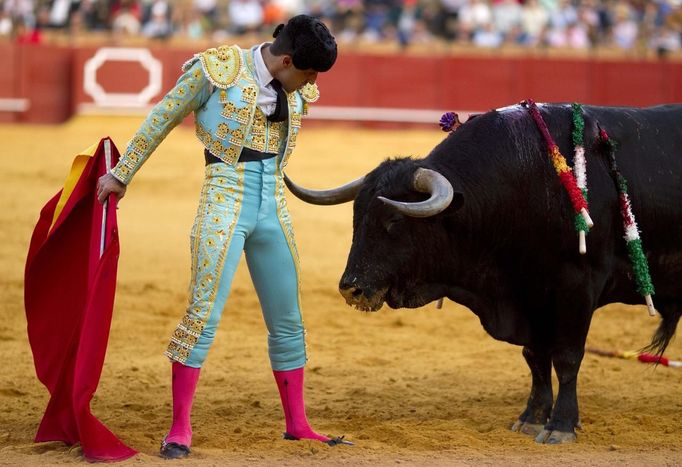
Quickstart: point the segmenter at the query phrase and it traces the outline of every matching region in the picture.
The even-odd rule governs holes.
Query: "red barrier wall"
[[[480,111],[512,104],[529,97],[537,101],[575,101],[592,104],[645,106],[682,101],[682,61],[600,61],[593,59],[568,59],[508,57],[475,57],[341,54],[332,72],[320,75],[319,82],[322,95],[318,106],[365,107]],[[99,49],[86,47],[73,49],[47,46],[22,46],[2,45],[0,49],[0,59],[8,71],[0,74],[0,98],[26,98],[31,105],[26,112],[0,111],[0,121],[39,122],[61,122],[80,109],[100,110],[84,88],[84,65]],[[97,84],[108,93],[137,93],[149,83],[150,72],[137,62],[109,61],[101,64],[96,73]],[[150,97],[147,104],[155,103],[174,84],[180,73],[180,66],[195,52],[189,49],[150,49],[154,60],[161,65],[160,90]],[[143,105],[127,112],[144,113]]]
[[[598,105],[620,105],[645,106],[682,101],[682,62],[622,62],[583,60],[520,58],[424,57],[347,55],[340,57],[332,72],[320,76],[319,81],[322,92],[321,105],[441,109],[483,110],[504,106],[529,98],[539,101],[576,101]]]
[[[18,92],[19,80],[16,71],[19,69],[17,48],[7,45],[0,45],[0,63],[2,63],[5,71],[0,74],[0,99],[16,99],[19,97]],[[11,122],[16,121],[19,113],[6,111],[0,111],[0,122]]]
[[[0,59],[6,68],[0,80],[0,98],[25,99],[29,107],[23,111],[0,111],[0,121],[8,121],[42,123],[55,123],[64,121],[72,115],[71,81],[71,52],[67,49],[50,46],[36,46],[32,45],[12,46],[0,46]]]

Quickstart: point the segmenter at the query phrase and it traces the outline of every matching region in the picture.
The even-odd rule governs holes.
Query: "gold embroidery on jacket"
[[[268,123],[265,115],[259,107],[257,107],[254,116],[251,128],[251,134],[265,134],[266,132],[267,123]]]
[[[261,135],[252,135],[251,143],[251,149],[262,152],[265,150],[265,135],[263,134]]]
[[[202,143],[207,150],[212,154],[230,165],[234,165],[237,161],[238,157],[238,148],[230,144],[226,146],[220,139],[214,139],[210,133],[197,121],[195,124],[195,130],[197,137]],[[225,123],[225,127],[219,127],[219,131],[222,129],[227,131],[225,137],[232,134]],[[238,146],[239,148],[243,145],[243,140]],[[236,129],[237,133],[239,133],[239,129]]]
[[[229,142],[238,146],[244,145],[243,144],[245,136],[243,131],[241,127],[239,127],[229,132],[230,135]]]
[[[241,100],[249,104],[253,104],[256,102],[257,96],[257,91],[255,87],[253,86],[248,86],[243,89],[242,93]]]
[[[220,123],[217,128],[216,135],[217,137],[224,140],[229,132],[229,126],[225,123]]]
[[[234,116],[237,110],[237,108],[234,103],[230,102],[227,102],[223,107],[221,114],[224,118],[231,119],[235,119]]]
[[[283,134],[286,130],[287,126],[284,122],[271,122],[268,133],[268,140],[267,145],[266,152],[273,153],[279,153],[282,139],[287,137]]]
[[[222,89],[225,89],[235,85],[243,69],[241,52],[238,46],[235,45],[231,46],[224,46],[209,49],[198,55],[200,61],[203,69],[209,81],[215,86]]]

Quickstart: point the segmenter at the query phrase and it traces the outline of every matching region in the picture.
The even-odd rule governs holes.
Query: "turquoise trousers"
[[[279,167],[279,157],[261,161],[244,162],[231,166],[221,162],[206,165],[206,174],[196,218],[191,233],[191,246],[192,270],[187,311],[174,332],[165,355],[171,359],[192,367],[201,368],[214,338],[242,252],[245,252],[247,263],[261,306],[268,333],[268,348],[272,369],[282,371],[303,367],[306,362],[305,332],[300,309],[300,279],[298,257],[284,193],[284,183]]]

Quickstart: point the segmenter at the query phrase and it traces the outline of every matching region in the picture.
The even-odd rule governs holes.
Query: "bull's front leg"
[[[559,349],[552,353],[552,360],[559,382],[559,389],[556,401],[550,419],[545,428],[536,438],[536,442],[548,444],[559,444],[567,442],[576,442],[575,428],[579,426],[579,413],[577,397],[577,377],[584,354],[584,341],[581,346]]]
[[[532,436],[536,436],[542,432],[551,414],[553,401],[551,374],[551,355],[546,349],[529,346],[525,346],[522,353],[530,369],[532,377],[532,385],[526,408],[519,418],[512,426],[512,431],[518,432]]]

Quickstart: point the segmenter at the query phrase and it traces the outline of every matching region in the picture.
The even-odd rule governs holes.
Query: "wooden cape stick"
[[[102,256],[104,251],[105,245],[105,234],[107,217],[108,203],[108,199],[106,199],[103,204],[103,211],[101,229],[100,254],[100,259]],[[105,161],[106,169],[106,173],[111,173],[111,140],[108,138],[104,140]]]

